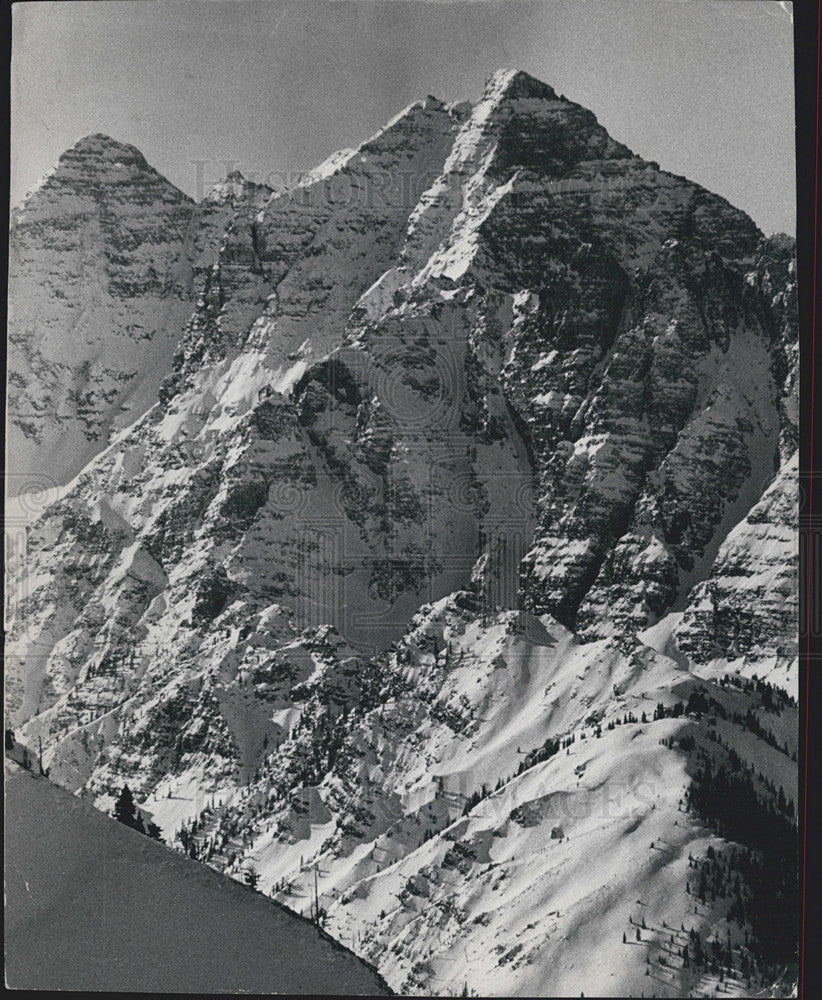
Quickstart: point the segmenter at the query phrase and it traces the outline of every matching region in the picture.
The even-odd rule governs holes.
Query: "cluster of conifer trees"
[[[144,822],[141,814],[135,805],[132,792],[127,785],[125,785],[115,803],[113,814],[114,818],[125,825],[156,840],[162,840],[160,828],[152,821]]]

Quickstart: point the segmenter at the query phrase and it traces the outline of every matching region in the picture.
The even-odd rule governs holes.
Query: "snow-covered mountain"
[[[326,929],[376,965],[394,990],[417,993],[695,995],[721,982],[730,995],[790,992],[796,801],[796,295],[792,240],[764,236],[725,200],[630,153],[585,110],[522,72],[498,71],[476,104],[445,105],[431,96],[409,107],[366,143],[335,155],[288,191],[268,194],[232,176],[201,204],[184,206],[190,232],[164,270],[148,235],[131,250],[172,285],[162,302],[194,306],[189,319],[139,341],[146,384],[136,421],[111,421],[111,441],[75,447],[66,429],[65,484],[28,526],[9,567],[16,587],[6,697],[26,740],[42,739],[53,778],[106,804],[125,777],[170,840],[221,870],[236,873],[253,860],[265,891],[308,913],[316,870]],[[44,283],[30,308],[52,312],[51,340],[64,347],[75,325],[60,326],[61,299]],[[60,432],[43,383],[43,436]],[[80,270],[74,296],[89,302],[98,286]],[[51,251],[31,254],[30,273],[54,268]],[[104,151],[83,170],[106,172]],[[115,315],[110,336],[130,336]],[[135,316],[146,305],[135,281]],[[55,193],[49,218],[62,218]]]

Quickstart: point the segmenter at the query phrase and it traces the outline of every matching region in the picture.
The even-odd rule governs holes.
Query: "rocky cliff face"
[[[403,991],[638,993],[646,988],[646,949],[611,948],[645,903],[659,996],[712,987],[710,966],[687,961],[674,927],[710,937],[731,908],[729,870],[695,906],[689,898],[693,860],[737,837],[704,793],[718,767],[744,785],[753,809],[794,822],[796,766],[794,513],[797,363],[792,242],[763,236],[743,213],[689,181],[663,172],[609,137],[592,114],[522,72],[500,71],[474,106],[419,101],[361,146],[335,156],[291,190],[273,195],[230,176],[200,206],[174,199],[184,231],[162,270],[163,303],[192,303],[188,320],[140,341],[149,378],[138,418],[92,459],[30,526],[12,569],[18,590],[6,695],[15,721],[44,742],[54,778],[104,802],[126,777],[168,836],[206,861],[236,874],[253,862],[264,889],[307,911],[313,878],[305,863],[321,866],[326,925]],[[733,932],[739,971],[751,937],[776,939],[758,917],[762,886],[748,871],[748,916]],[[53,343],[67,343],[60,296],[40,294],[31,309],[51,310]],[[760,975],[792,954],[785,942],[754,956]],[[147,294],[137,278],[121,304],[139,316]],[[156,221],[157,193],[134,218]],[[596,953],[613,974],[600,981],[590,967]]]
[[[794,654],[798,624],[798,605],[795,571],[798,554],[797,544],[798,462],[795,453],[743,520],[729,534],[721,546],[707,579],[696,586],[690,594],[685,613],[676,630],[678,647],[696,661],[733,660],[758,654],[764,659],[769,655],[788,663]]]

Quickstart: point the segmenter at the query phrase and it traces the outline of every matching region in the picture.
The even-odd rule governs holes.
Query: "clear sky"
[[[791,4],[768,0],[464,0],[454,3],[395,0],[368,3],[343,0],[136,0],[132,2],[60,2],[15,4],[12,75],[12,202],[17,203],[67,148],[84,135],[99,131],[137,146],[157,169],[193,197],[233,166],[262,180],[266,174],[310,169],[336,149],[360,143],[411,101],[432,94],[446,101],[478,98],[487,77],[498,68],[522,68],[592,110],[616,139],[667,169],[697,181],[747,211],[766,233],[795,230],[793,71]]]

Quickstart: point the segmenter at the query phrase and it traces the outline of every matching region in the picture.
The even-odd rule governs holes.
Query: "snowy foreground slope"
[[[386,995],[376,975],[361,962],[320,935],[316,928],[272,905],[257,894],[183,858],[146,837],[104,817],[91,806],[9,762],[5,790],[6,907],[5,944],[7,985],[13,989],[110,990],[114,991],[337,994],[342,995]]]
[[[12,597],[6,693],[10,721],[32,747],[41,739],[52,779],[108,809],[125,781],[174,846],[239,880],[254,866],[261,890],[308,916],[316,878],[325,930],[377,967],[393,990],[417,994],[674,996],[791,994],[796,955],[797,679],[796,620],[797,366],[794,246],[786,236],[763,237],[749,218],[717,196],[638,157],[607,134],[592,114],[522,72],[498,71],[475,104],[419,100],[359,147],[335,155],[290,190],[267,194],[232,176],[190,214],[207,221],[185,280],[194,306],[172,349],[138,337],[148,381],[134,420],[115,420],[106,439],[74,449],[69,435],[59,489],[21,496],[8,559]],[[77,155],[64,158],[30,210],[59,212],[59,191],[74,184]],[[108,155],[89,156],[99,138],[78,143],[84,172],[112,180]],[[36,309],[56,311],[49,327],[59,344],[62,295],[46,292]],[[79,299],[97,287],[78,277]]]

